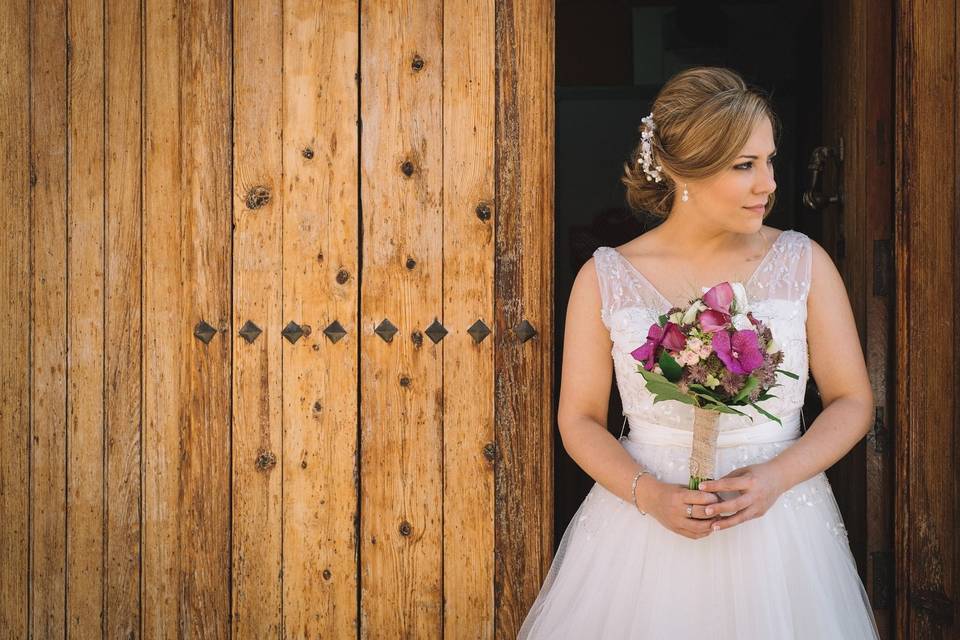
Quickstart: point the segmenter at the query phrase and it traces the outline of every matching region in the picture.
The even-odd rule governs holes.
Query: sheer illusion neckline
[[[626,265],[660,300],[668,305],[668,308],[679,307],[684,307],[688,301],[680,305],[676,305],[660,292],[658,288],[631,262],[621,253],[617,249],[610,247],[611,249]],[[783,237],[790,230],[782,230],[773,241],[748,279],[743,284],[747,290],[759,274],[761,270],[773,255],[775,249]]]

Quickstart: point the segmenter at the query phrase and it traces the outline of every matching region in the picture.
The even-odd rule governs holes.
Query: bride
[[[596,481],[564,533],[549,572],[519,632],[519,638],[643,639],[712,637],[720,639],[879,638],[870,604],[854,563],[842,518],[824,472],[863,438],[869,428],[873,397],[855,324],[842,279],[828,254],[805,234],[763,225],[774,203],[774,167],[779,123],[766,95],[726,68],[698,67],[677,74],[662,88],[641,127],[642,138],[623,177],[630,206],[664,218],[659,226],[617,247],[600,247],[577,274],[567,310],[558,420],[563,446],[576,463]],[[797,381],[779,374],[773,397],[760,404],[783,423],[769,420],[750,406],[737,407],[749,415],[720,414],[715,477],[694,491],[687,488],[694,407],[673,400],[654,403],[631,353],[645,343],[650,324],[673,307],[685,309],[704,289],[725,281],[743,283],[753,315],[769,327],[784,356],[780,367],[799,375]],[[618,440],[605,429],[610,386],[614,371],[630,431]],[[825,408],[804,433],[799,426],[808,372],[814,376]]]

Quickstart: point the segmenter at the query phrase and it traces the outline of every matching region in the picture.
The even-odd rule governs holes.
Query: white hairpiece
[[[652,147],[651,142],[656,126],[653,120],[651,113],[640,121],[645,125],[641,133],[642,139],[640,157],[637,161],[642,164],[643,170],[647,177],[648,181],[662,182],[663,178],[661,172],[662,168],[659,164],[652,168],[654,164]]]

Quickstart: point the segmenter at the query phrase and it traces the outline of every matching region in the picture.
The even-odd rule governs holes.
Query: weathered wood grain
[[[407,1],[391,3],[368,2],[361,5],[361,136],[362,270],[360,337],[361,543],[360,548],[361,638],[377,638],[385,635],[422,638],[439,637],[442,631],[442,452],[442,350],[423,333],[442,312],[443,295],[442,138],[442,3],[438,0]],[[399,330],[388,343],[373,331],[386,318]]]
[[[142,17],[139,4],[118,0],[107,0],[105,21],[106,168],[105,181],[106,268],[104,273],[105,315],[106,498],[106,534],[104,628],[106,638],[134,638],[140,635],[141,612],[140,608],[141,466],[141,396],[142,326],[141,303],[142,267],[142,163],[141,39]]]
[[[897,392],[896,483],[897,630],[896,638],[955,638],[960,621],[956,613],[960,590],[960,556],[956,533],[960,523],[960,502],[956,488],[960,479],[956,395],[958,327],[955,314],[930,310],[954,309],[958,294],[958,180],[959,151],[955,133],[960,122],[958,110],[958,16],[956,3],[943,0],[921,4],[900,0],[896,6],[896,104],[897,204],[895,224],[897,283],[895,352],[898,356]]]
[[[281,395],[282,374],[281,261],[282,221],[283,208],[281,128],[282,84],[282,1],[237,0],[234,4],[234,74],[233,100],[234,122],[233,173],[234,248],[233,261],[233,331],[230,337],[233,349],[232,592],[233,611],[232,634],[239,638],[279,637],[281,625],[282,450]],[[250,343],[238,333],[248,320],[264,331]]]
[[[66,601],[67,637],[80,637],[102,627],[104,536],[104,234],[104,60],[103,3],[98,0],[72,0],[68,4],[67,37],[70,44],[67,71],[68,82],[67,137],[67,205],[68,217],[67,260],[67,414]]]
[[[478,319],[492,329],[494,322],[493,288],[495,259],[493,241],[497,213],[494,209],[495,74],[494,1],[446,0],[443,11],[443,314],[439,318],[450,333],[442,340],[443,392],[443,581],[444,604],[443,635],[448,638],[492,638],[494,634],[494,471],[496,463],[493,392],[494,378],[494,341],[489,336],[478,344],[467,331]]]
[[[31,299],[30,98],[30,19],[27,0],[0,2],[0,25],[6,35],[0,42],[0,189],[7,197],[2,212],[2,232],[0,236],[0,308],[3,312],[0,316],[0,416],[0,513],[4,517],[0,528],[0,556],[3,560],[3,569],[0,573],[0,637],[13,638],[28,637],[28,602],[30,499],[30,393]]]
[[[67,347],[68,324],[67,309],[67,123],[67,73],[66,6],[63,0],[32,3],[31,38],[30,162],[35,182],[30,203],[33,263],[32,267],[31,404],[31,457],[30,461],[31,523],[31,547],[30,587],[31,635],[40,638],[65,636],[66,569]]]
[[[497,445],[495,536],[496,542],[495,591],[496,637],[514,638],[543,581],[553,556],[553,439],[555,419],[552,400],[553,358],[553,288],[554,98],[554,4],[545,0],[527,1],[497,0],[496,9],[496,155],[495,312],[495,418]],[[522,343],[513,328],[526,319],[538,334]]]
[[[232,340],[230,302],[231,174],[230,89],[230,9],[217,2],[186,4],[152,0],[147,3],[146,57],[145,260],[145,442],[143,574],[144,637],[182,636],[227,637],[230,609],[230,360]],[[192,335],[195,324],[204,320],[218,331],[207,345]]]
[[[180,619],[178,602],[182,545],[177,521],[184,516],[177,499],[179,492],[179,467],[183,453],[179,441],[181,424],[187,420],[188,408],[181,405],[183,383],[181,371],[182,354],[192,337],[181,289],[183,277],[180,255],[183,233],[183,209],[180,198],[181,126],[179,103],[179,14],[175,0],[145,2],[144,62],[143,237],[143,450],[142,590],[142,638],[176,638]]]
[[[283,339],[283,523],[283,567],[284,635],[288,638],[356,637],[357,624],[358,520],[358,401],[359,367],[357,310],[360,289],[358,199],[358,8],[356,0],[317,3],[307,0],[284,0],[283,89],[283,324],[292,321],[310,327],[310,332],[293,344]],[[334,344],[322,331],[336,319],[347,334]]]

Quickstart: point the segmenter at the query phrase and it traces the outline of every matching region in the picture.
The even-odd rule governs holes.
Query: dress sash
[[[723,430],[719,431],[717,445],[718,449],[751,444],[762,444],[795,440],[801,436],[801,418],[799,409],[780,417],[782,425],[772,420],[753,423],[746,427]],[[688,429],[670,427],[655,423],[638,416],[629,415],[630,431],[626,439],[632,443],[692,447],[693,435],[692,427]]]

